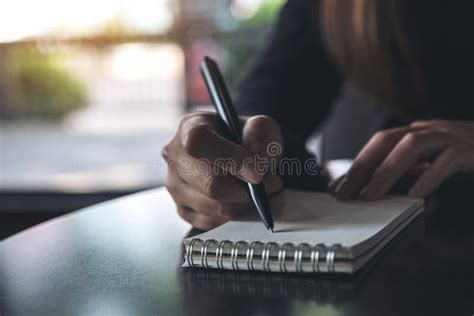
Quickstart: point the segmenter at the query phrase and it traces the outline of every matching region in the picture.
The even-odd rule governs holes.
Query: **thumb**
[[[277,122],[268,116],[260,115],[248,118],[245,123],[243,129],[243,146],[255,155],[255,167],[257,168],[257,172],[263,175],[268,172],[269,168],[273,165],[276,166],[283,152],[283,142],[280,128]]]

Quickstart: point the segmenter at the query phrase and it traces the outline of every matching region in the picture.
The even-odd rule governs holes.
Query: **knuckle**
[[[463,148],[461,147],[450,147],[446,149],[445,148],[444,154],[448,161],[450,161],[454,158],[461,154],[463,150]]]
[[[209,216],[209,211],[211,210],[215,210],[215,204],[214,206],[211,202],[210,204],[210,199],[206,198],[200,198],[193,201],[193,206],[195,209],[197,214],[204,216],[205,215]]]
[[[222,203],[218,203],[218,207],[217,209],[219,218],[223,220],[229,220],[234,218],[235,216],[231,210],[229,205]]]
[[[209,230],[214,228],[219,225],[218,224],[212,221],[208,220],[203,220],[199,221],[196,221],[195,224],[192,225],[195,227],[204,230]]]
[[[175,195],[178,190],[178,187],[174,178],[174,176],[170,175],[169,174],[166,178],[165,182],[165,186],[171,195]]]
[[[252,126],[257,126],[261,128],[274,130],[273,129],[278,126],[277,122],[272,118],[268,116],[262,115],[252,116],[248,121],[247,124],[249,124]]]
[[[272,118],[268,116],[262,115],[257,115],[249,118],[245,125],[245,129],[251,131],[251,133],[259,135],[259,138],[268,139],[266,138],[282,140],[280,128],[277,122]]]
[[[433,120],[434,125],[438,126],[439,127],[447,127],[449,125],[449,121],[440,119],[436,120]]]
[[[194,226],[194,218],[191,214],[192,211],[189,209],[183,206],[177,206],[177,212],[180,217],[187,222]]]
[[[447,136],[451,134],[452,132],[452,131],[449,127],[445,126],[438,126],[434,131],[435,135],[438,136]]]
[[[194,124],[188,128],[184,131],[184,138],[183,147],[185,152],[191,155],[195,154],[196,148],[196,144],[197,146],[201,140],[205,139],[208,127],[207,125],[200,123],[196,124]]]
[[[450,132],[452,128],[452,124],[448,121],[444,120],[435,120],[437,121],[433,121],[433,123],[431,127],[432,130],[442,133],[446,133]]]
[[[170,160],[172,156],[171,151],[171,145],[169,144],[165,146],[164,146],[161,151],[161,155],[164,159],[164,160],[168,162]]]
[[[186,216],[185,211],[183,208],[178,206],[176,209],[177,212],[180,217],[187,222],[191,223],[188,217]]]
[[[237,158],[237,154],[235,148],[232,146],[226,146],[222,148],[222,150],[221,157],[225,159],[231,159],[235,160]]]
[[[390,132],[386,130],[384,130],[376,132],[372,138],[374,141],[383,143],[384,142],[388,141],[390,137]]]
[[[420,133],[414,132],[408,132],[403,138],[403,142],[404,142],[409,145],[415,145],[419,143],[421,139],[421,137]]]
[[[413,121],[410,125],[412,127],[414,127],[418,125],[427,123],[429,121],[423,120],[417,120]]]
[[[453,127],[452,124],[447,121],[438,121],[440,122],[432,126],[434,131],[435,132],[441,135],[441,134],[445,135],[450,133],[453,131]]]
[[[179,206],[177,206],[176,209],[177,213],[181,216],[180,217],[186,220],[186,216],[185,215],[186,211],[183,207]]]
[[[452,171],[457,167],[455,166],[459,163],[458,159],[461,155],[461,153],[462,149],[458,147],[450,147],[446,149],[445,149],[443,153],[442,154],[442,158],[435,168],[432,168],[435,170],[435,174],[439,174],[441,173],[443,169],[448,171]]]
[[[225,208],[222,202],[211,198],[208,206],[214,210],[215,210],[215,214],[214,218],[219,219],[223,217],[224,217],[225,212]]]
[[[252,211],[254,207],[254,204],[249,201],[245,201],[247,202],[232,203],[228,203],[225,205],[226,209],[226,220],[231,220],[235,219],[242,218],[242,215],[247,215],[252,214]]]
[[[282,189],[283,185],[283,182],[279,176],[275,174],[267,174],[264,178],[264,184],[268,194],[272,194]]]
[[[184,123],[190,120],[192,120],[198,118],[202,116],[202,113],[200,112],[191,112],[193,113],[188,113],[183,115],[181,121],[182,122]]]
[[[469,147],[460,145],[461,146],[458,146],[450,147],[445,150],[445,154],[449,161],[453,161],[458,158],[463,157],[465,153],[469,150]]]
[[[217,114],[209,112],[198,111],[190,113],[189,113],[182,116],[179,125],[180,128],[185,128],[189,125],[192,125],[198,123],[208,123],[213,124],[216,120],[216,115]]]
[[[346,177],[351,177],[349,178],[358,177],[362,174],[365,174],[369,172],[370,169],[371,171],[370,165],[366,160],[358,159],[356,159],[353,163],[351,167],[348,171],[346,175]]]
[[[184,128],[192,118],[193,116],[194,118],[194,113],[190,113],[182,116],[180,120],[178,129],[180,130]]]
[[[459,156],[460,157],[459,168],[461,172],[470,172],[474,170],[474,163],[473,165],[474,157],[474,146],[464,145],[462,146],[461,147],[461,152]]]
[[[451,131],[447,128],[443,127],[439,127],[429,132],[429,135],[434,139],[442,139],[450,136],[451,135]]]
[[[208,175],[206,176],[205,176],[203,181],[205,194],[212,199],[218,199],[220,196],[220,188],[221,186],[217,176],[213,175]]]

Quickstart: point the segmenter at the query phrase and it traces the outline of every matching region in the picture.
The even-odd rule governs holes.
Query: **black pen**
[[[215,61],[206,56],[201,65],[201,72],[212,100],[214,106],[217,112],[222,125],[226,128],[228,133],[225,137],[231,141],[238,144],[242,144],[242,128],[223,78]],[[262,182],[258,184],[247,183],[247,190],[258,211],[263,222],[268,229],[273,232],[274,225],[266,191]]]

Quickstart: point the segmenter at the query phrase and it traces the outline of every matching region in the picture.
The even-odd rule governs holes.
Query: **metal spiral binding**
[[[294,260],[295,268],[296,272],[303,272],[302,260],[303,256],[303,247],[310,247],[307,243],[303,243],[299,245],[295,251],[294,256]]]
[[[245,257],[245,263],[248,270],[255,270],[254,257],[257,245],[263,247],[261,254],[262,265],[261,269],[265,271],[271,271],[270,262],[271,249],[274,247],[278,248],[277,258],[278,258],[277,264],[280,272],[288,272],[287,262],[289,258],[287,255],[289,251],[293,252],[293,260],[295,272],[304,272],[303,263],[303,256],[309,249],[309,260],[311,271],[315,273],[323,272],[335,272],[335,264],[336,254],[341,245],[336,243],[329,248],[323,244],[319,244],[312,246],[306,243],[303,243],[296,246],[292,243],[278,244],[274,242],[263,243],[258,241],[255,241],[249,244],[244,241],[233,242],[229,240],[223,240],[219,242],[213,239],[204,241],[196,238],[191,240],[188,246],[186,259],[189,266],[193,267],[197,266],[194,260],[193,254],[196,243],[201,242],[202,244],[200,251],[200,262],[202,267],[209,268],[208,257],[209,247],[214,242],[217,246],[215,255],[217,268],[225,269],[223,259],[224,252],[226,245],[231,245],[230,260],[232,270],[242,270],[239,266],[239,252],[244,245]],[[325,263],[323,271],[320,264],[321,258],[325,258]],[[288,250],[290,246],[295,250]]]
[[[247,249],[248,247],[248,243],[244,241],[237,241],[232,248],[231,253],[231,262],[233,270],[239,270],[238,261],[238,254],[240,245],[244,245],[243,244],[247,245]]]
[[[211,242],[217,243],[217,241],[213,239],[210,239],[205,241],[201,249],[201,256],[200,258],[202,267],[209,268],[208,262],[208,258],[207,254],[209,245]]]
[[[327,272],[334,272],[335,270],[335,255],[337,250],[340,246],[340,244],[333,244],[327,253],[326,258],[326,264]]]
[[[246,256],[246,262],[248,270],[254,270],[254,266],[253,257],[256,245],[260,244],[264,244],[263,243],[256,241],[255,241],[251,243],[249,248],[247,249]]]
[[[270,265],[269,261],[270,253],[270,247],[273,246],[278,246],[279,245],[273,242],[268,242],[270,243],[266,243],[264,248],[262,252],[262,267],[264,271],[270,271]]]
[[[218,268],[223,269],[224,269],[223,260],[223,251],[226,244],[232,244],[232,242],[228,240],[224,240],[219,243],[217,248],[216,251],[216,263]]]
[[[326,258],[326,266],[327,272],[331,272],[332,269],[334,265],[334,255],[335,255],[333,250],[329,250],[327,253]]]
[[[312,270],[314,273],[320,272],[319,263],[320,254],[320,250],[323,246],[320,244],[318,244],[312,248],[310,256],[310,259]]]
[[[199,239],[192,239],[188,247],[187,256],[187,261],[189,266],[193,267],[195,266],[194,262],[193,253],[194,244],[199,241],[203,241]]]
[[[278,252],[278,265],[281,272],[287,272],[286,261],[286,248],[289,246],[295,247],[294,246],[292,243],[284,243],[281,247]]]

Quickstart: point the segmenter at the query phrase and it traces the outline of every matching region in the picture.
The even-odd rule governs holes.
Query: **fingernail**
[[[374,199],[378,197],[383,189],[383,183],[380,178],[381,177],[374,177],[368,184],[361,192],[360,195],[365,199]]]
[[[360,194],[361,197],[365,199],[371,199],[375,197],[377,193],[377,188],[369,184],[369,185],[362,190]]]
[[[423,197],[424,189],[424,183],[422,180],[418,180],[415,184],[410,190],[409,192],[409,196],[416,198],[420,198]]]
[[[347,179],[345,176],[338,185],[335,190],[335,194],[339,196],[339,195],[343,195],[343,194],[347,188],[346,181],[347,183]]]
[[[257,172],[254,164],[253,163],[245,166],[243,168],[239,173],[244,181],[250,182],[254,184],[257,184],[261,182],[263,177],[259,174]]]

